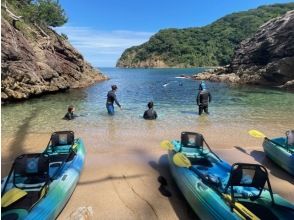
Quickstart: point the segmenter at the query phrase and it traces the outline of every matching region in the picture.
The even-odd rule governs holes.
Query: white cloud
[[[103,31],[92,29],[94,28],[86,27],[62,26],[54,29],[59,33],[63,33],[67,35],[71,43],[74,47],[80,51],[87,61],[89,61],[92,65],[97,67],[114,66],[122,53],[126,49],[132,46],[139,45],[147,41],[154,33],[148,32],[140,32],[124,30]]]

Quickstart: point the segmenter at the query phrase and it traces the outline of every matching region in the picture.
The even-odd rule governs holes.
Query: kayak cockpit
[[[47,154],[36,153],[34,154],[24,154],[16,158],[14,162],[11,170],[6,180],[1,193],[2,199],[1,203],[2,213],[6,214],[0,218],[7,219],[10,215],[22,216],[30,211],[47,193],[49,185],[50,180],[48,166],[49,168],[49,158]]]

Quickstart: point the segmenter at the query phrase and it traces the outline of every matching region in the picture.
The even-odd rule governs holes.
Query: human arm
[[[117,105],[120,109],[121,107],[121,106],[116,97],[116,94],[113,93],[112,96],[114,101]]]
[[[200,93],[199,91],[196,99],[196,100],[198,107],[200,103]]]
[[[209,98],[209,102],[211,102],[212,98],[211,93],[210,95],[210,91],[208,94]]]
[[[147,111],[145,111],[143,115],[144,120],[145,119],[148,118],[147,113]]]

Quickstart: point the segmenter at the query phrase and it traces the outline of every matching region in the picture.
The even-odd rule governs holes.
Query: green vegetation
[[[230,14],[220,19],[209,25],[198,28],[174,29],[175,28],[161,30],[153,36],[151,37],[149,41],[139,46],[132,47],[125,50],[118,62],[118,66],[135,66],[139,63],[148,59],[155,58],[162,60],[169,66],[183,66],[187,67],[196,66],[216,66],[229,64],[236,48],[241,41],[253,35],[262,24],[271,19],[281,15],[290,10],[294,10],[294,3],[290,3],[286,4],[277,4],[268,6],[264,6],[244,12]]]
[[[13,10],[18,16],[22,16],[22,17],[25,21],[30,23],[37,24],[43,27],[50,26],[54,27],[61,26],[66,23],[68,19],[65,14],[64,10],[61,7],[58,1],[59,0],[8,0],[9,6],[12,6]]]
[[[65,39],[68,40],[68,36],[66,34],[62,33],[61,34],[60,36]]]

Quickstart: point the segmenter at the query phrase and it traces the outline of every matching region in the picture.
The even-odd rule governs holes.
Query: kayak
[[[294,205],[276,194],[273,194],[271,188],[266,169],[263,166],[255,164],[246,164],[238,163],[231,165],[219,158],[210,148],[201,134],[189,132],[182,132],[181,137],[181,141],[175,140],[170,143],[168,154],[170,171],[177,185],[192,208],[201,219],[274,219],[294,219]],[[266,182],[268,186],[267,190],[264,186]]]
[[[52,134],[49,144],[43,153],[28,154],[24,154],[16,158],[9,175],[2,180],[1,205],[1,220],[13,219],[17,220],[24,219],[56,219],[68,201],[76,186],[84,165],[85,155],[85,147],[81,138],[74,139],[74,133],[71,131],[60,131]]]
[[[280,137],[272,139],[264,138],[263,145],[264,151],[269,158],[286,171],[291,174],[294,175],[294,146],[288,145],[286,143],[286,138],[284,137]]]

